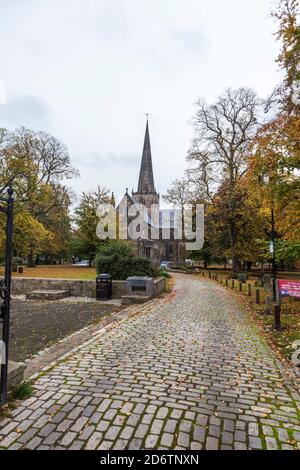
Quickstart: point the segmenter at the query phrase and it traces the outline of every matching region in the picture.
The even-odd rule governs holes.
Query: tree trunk
[[[237,274],[240,273],[241,269],[241,264],[240,260],[236,257],[234,256],[232,260],[232,268],[233,272]]]
[[[34,256],[33,251],[31,248],[28,254],[27,260],[27,264],[30,268],[31,267],[35,266],[34,260]]]
[[[229,233],[231,249],[232,257],[232,269],[234,273],[238,274],[241,270],[241,263],[236,254],[236,250],[237,236],[236,228],[234,222],[233,222],[229,224]]]

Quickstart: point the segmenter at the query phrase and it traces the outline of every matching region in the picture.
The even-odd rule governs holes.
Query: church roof
[[[134,202],[132,198],[131,197],[128,192],[128,188],[126,188],[126,191],[120,202],[117,207],[117,210],[119,210],[121,205],[127,204],[127,207],[134,204]]]
[[[142,159],[139,178],[138,188],[137,193],[155,193],[154,177],[153,173],[152,158],[150,140],[148,118],[147,120],[146,129],[144,143]]]

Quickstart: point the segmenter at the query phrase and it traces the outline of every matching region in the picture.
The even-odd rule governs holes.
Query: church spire
[[[148,118],[147,114],[147,120],[145,136],[144,143],[142,159],[139,178],[138,189],[137,193],[149,193],[147,194],[155,193],[154,179],[153,172],[152,160],[150,140]]]

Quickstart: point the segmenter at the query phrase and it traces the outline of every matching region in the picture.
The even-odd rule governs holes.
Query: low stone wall
[[[159,295],[165,290],[166,286],[166,278],[162,277],[154,280],[154,297],[158,296]]]
[[[16,388],[23,382],[24,378],[24,372],[26,367],[24,363],[19,363],[11,361],[9,361],[8,364],[8,390],[11,391]]]
[[[12,278],[12,293],[16,295],[22,295],[35,290],[55,290],[68,291],[70,296],[79,297],[86,297],[95,298],[96,292],[96,280],[83,280],[61,279],[17,277],[19,278]],[[113,299],[119,299],[126,294],[126,281],[113,281],[112,286]],[[154,295],[155,297],[159,295],[164,291],[166,283],[165,278],[158,278],[154,280]]]
[[[96,280],[83,280],[39,278],[26,278],[19,277],[17,278],[12,278],[12,294],[21,295],[36,290],[64,290],[69,292],[70,296],[95,298],[96,294]],[[113,281],[112,288],[113,294],[113,298],[116,299],[120,298],[126,294],[126,281]]]

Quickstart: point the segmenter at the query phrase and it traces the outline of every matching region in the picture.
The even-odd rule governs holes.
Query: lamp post
[[[273,301],[276,302],[277,295],[276,288],[276,256],[275,235],[275,221],[274,202],[273,197],[272,195],[271,206],[271,238],[270,251],[272,255],[272,266],[273,288]],[[273,185],[272,184],[274,179],[274,175],[268,176],[270,175],[263,175],[262,178],[262,182]]]
[[[274,207],[274,203],[272,202],[271,214],[271,218],[272,234],[271,233],[272,239],[272,265],[273,283],[273,300],[276,301],[276,255],[275,236],[275,222]]]
[[[0,396],[0,406],[7,402],[8,389],[7,391],[8,377],[8,364],[9,342],[10,335],[9,331],[10,327],[10,311],[11,289],[12,256],[13,244],[13,207],[14,203],[13,194],[13,190],[11,186],[9,186],[7,192],[7,198],[0,198],[0,202],[5,203],[0,205],[0,211],[6,215],[6,234],[5,257],[5,269],[4,278],[1,282],[0,287],[0,296],[3,300],[0,313],[0,320],[2,324],[2,336],[3,348],[1,345],[3,356],[1,353],[1,373]]]

